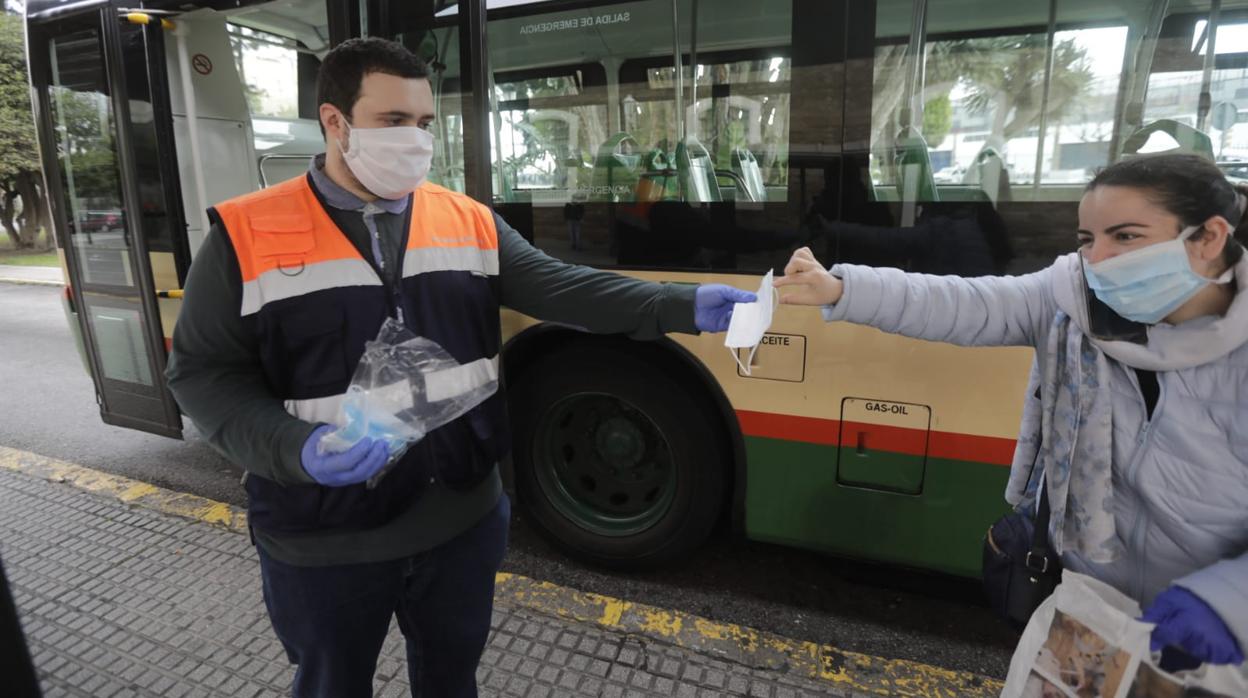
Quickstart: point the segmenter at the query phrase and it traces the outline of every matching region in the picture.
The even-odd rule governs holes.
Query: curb
[[[496,577],[495,598],[535,612],[598,626],[604,630],[642,637],[729,662],[824,681],[837,687],[874,695],[942,698],[999,696],[1004,683],[975,673],[954,671],[907,660],[894,660],[841,650],[829,645],[797,640],[733,624],[722,623],[693,615],[577,590],[501,571]],[[149,510],[195,520],[243,534],[248,532],[244,509],[191,494],[181,493],[29,452],[0,446],[0,471],[9,471],[68,485]]]
[[[872,695],[952,698],[999,696],[1005,684],[994,679],[967,672],[958,672],[907,660],[894,660],[841,650],[829,645],[797,640],[737,625],[717,622],[702,617],[580,591],[507,573],[499,573],[496,580],[496,599],[506,599],[518,606],[630,635],[645,637],[736,664],[827,682],[840,688]]]
[[[101,472],[71,463],[0,445],[0,469],[22,473],[53,482],[68,484],[76,488],[107,496],[125,503],[167,514],[193,519],[244,534],[248,532],[245,511],[228,504],[189,494],[176,492],[124,477]]]
[[[0,277],[0,283],[20,285],[60,286],[64,286],[64,281],[50,281],[34,279]]]

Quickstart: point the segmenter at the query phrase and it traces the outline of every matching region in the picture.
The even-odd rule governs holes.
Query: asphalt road
[[[644,575],[623,575],[586,568],[549,549],[526,525],[523,509],[517,508],[505,570],[558,584],[770,631],[798,639],[830,643],[843,649],[891,658],[905,659],[1004,678],[1014,638],[981,604],[978,584],[964,580],[842,560],[821,555],[719,536],[678,568]],[[238,469],[221,459],[189,425],[183,442],[102,424],[90,379],[81,364],[60,304],[58,287],[0,284],[0,444],[241,506],[244,502]]]

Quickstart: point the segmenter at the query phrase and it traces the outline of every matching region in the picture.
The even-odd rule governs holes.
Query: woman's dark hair
[[[1109,166],[1100,171],[1087,186],[1087,192],[1102,186],[1129,187],[1148,191],[1152,201],[1180,219],[1184,226],[1200,225],[1213,216],[1222,216],[1235,228],[1223,250],[1223,260],[1230,267],[1235,266],[1244,254],[1244,244],[1248,244],[1248,219],[1240,208],[1241,197],[1248,197],[1248,186],[1231,184],[1220,170],[1205,158],[1192,154],[1162,154],[1132,157]],[[1199,239],[1203,229],[1192,236]]]
[[[359,95],[364,77],[371,73],[382,73],[404,78],[426,78],[429,74],[426,64],[401,44],[379,38],[370,37],[351,39],[343,42],[330,51],[323,60],[319,69],[316,88],[318,105],[328,103],[332,105],[349,118]]]

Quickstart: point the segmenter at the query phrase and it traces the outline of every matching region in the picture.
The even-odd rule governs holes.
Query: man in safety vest
[[[560,262],[533,248],[499,217],[472,199],[425,182],[433,152],[434,100],[424,64],[400,45],[376,38],[343,42],[325,57],[318,78],[319,117],[328,145],[304,176],[222,203],[209,211],[212,227],[190,270],[167,371],[171,392],[211,444],[244,469],[251,529],[260,560],[264,596],[274,630],[296,667],[294,695],[342,698],[372,695],[373,670],[393,615],[406,639],[413,694],[433,698],[476,696],[475,671],[490,628],[494,579],[505,551],[510,508],[496,465],[509,446],[503,391],[413,445],[373,489],[365,484],[389,459],[386,443],[364,439],[343,453],[321,454],[316,445],[335,415],[365,346],[389,317],[439,344],[473,375],[495,380],[501,346],[499,308],[504,305],[535,317],[646,340],[671,332],[724,331],[735,302],[753,301],[755,295],[729,287],[660,285]]]

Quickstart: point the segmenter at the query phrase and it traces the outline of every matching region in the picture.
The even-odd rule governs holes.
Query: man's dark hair
[[[426,64],[402,45],[395,42],[373,37],[349,39],[337,46],[326,55],[320,66],[317,82],[317,105],[330,103],[349,118],[359,95],[362,82],[366,74],[375,73],[388,74],[403,78],[426,78],[429,74]]]

